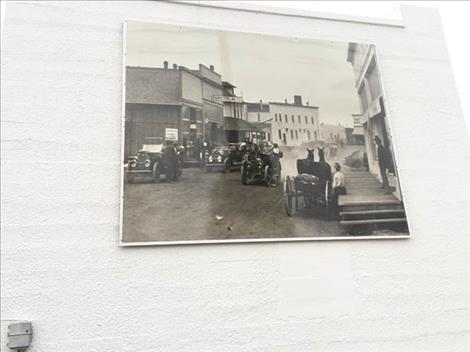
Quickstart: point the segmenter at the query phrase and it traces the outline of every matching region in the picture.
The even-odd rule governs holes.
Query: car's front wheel
[[[159,183],[160,181],[160,171],[158,162],[155,162],[153,166],[152,173],[153,182],[155,183]]]
[[[224,169],[226,173],[230,173],[231,171],[231,163],[229,158],[226,158],[224,164]]]

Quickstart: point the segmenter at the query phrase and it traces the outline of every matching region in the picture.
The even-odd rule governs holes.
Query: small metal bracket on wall
[[[27,349],[30,345],[32,340],[33,333],[32,322],[28,321],[17,321],[9,324],[8,329],[7,336],[8,340],[7,344],[8,348],[14,350],[19,351],[23,351]]]

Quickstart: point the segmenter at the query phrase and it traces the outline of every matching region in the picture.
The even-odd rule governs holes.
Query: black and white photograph
[[[275,36],[133,21],[125,22],[123,116],[121,245],[209,243],[330,239],[401,238],[410,236],[399,178],[399,157],[394,152],[391,128],[393,117],[389,115],[380,68],[379,49],[374,44]]]

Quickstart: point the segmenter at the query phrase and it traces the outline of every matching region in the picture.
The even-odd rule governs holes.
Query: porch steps
[[[398,213],[404,213],[404,209],[386,209],[384,210],[370,210],[356,211],[352,211],[340,212],[340,216],[360,216],[385,214]]]
[[[382,227],[406,226],[407,222],[403,203],[392,194],[385,194],[381,184],[373,175],[363,169],[361,170],[349,170],[345,168],[344,172],[346,181],[347,195],[339,195],[338,204],[339,208],[340,224],[346,226],[357,226],[366,225]]]
[[[349,226],[351,225],[355,225],[376,224],[380,224],[401,223],[405,223],[407,222],[406,218],[391,218],[389,219],[377,219],[357,220],[344,220],[340,221],[340,224]]]

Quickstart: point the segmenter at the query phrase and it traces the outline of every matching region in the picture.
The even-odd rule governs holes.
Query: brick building
[[[213,143],[221,142],[224,137],[223,103],[214,100],[214,96],[222,94],[223,88],[220,75],[214,71],[213,66],[209,67],[200,64],[198,70],[193,70],[180,66],[174,65],[171,69],[165,61],[162,68],[136,67],[126,67],[125,152],[125,157],[136,153],[142,146],[145,137],[159,137],[166,139],[166,129],[176,129],[179,143],[187,145],[190,157],[197,158],[198,154],[197,150],[204,140]]]

